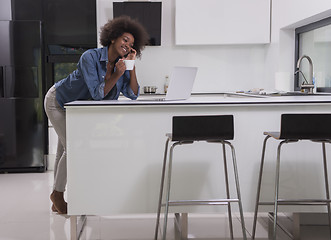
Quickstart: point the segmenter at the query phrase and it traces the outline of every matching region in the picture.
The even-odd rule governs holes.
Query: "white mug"
[[[126,66],[126,70],[133,70],[135,62],[135,60],[123,60]]]

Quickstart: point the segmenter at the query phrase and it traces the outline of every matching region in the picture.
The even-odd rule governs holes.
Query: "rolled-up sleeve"
[[[81,57],[79,61],[78,67],[87,86],[91,96],[94,100],[100,100],[104,98],[104,89],[105,85],[104,81],[100,81],[100,77],[105,77],[103,76],[99,76],[99,71],[100,65],[98,65],[99,59],[98,60],[98,55],[92,50],[88,51],[86,51]]]
[[[125,93],[123,90],[123,95],[133,100],[136,100],[138,98],[140,90],[140,86],[138,86],[138,94],[136,95],[133,91],[129,85],[128,88],[127,86]]]

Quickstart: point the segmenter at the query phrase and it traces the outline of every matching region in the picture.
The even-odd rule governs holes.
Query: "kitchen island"
[[[185,101],[134,101],[121,98],[117,101],[77,101],[66,104],[67,120],[68,210],[68,215],[102,215],[148,213],[156,213],[160,183],[164,146],[166,139],[165,134],[171,131],[172,115],[203,115],[230,114],[234,115],[235,136],[233,142],[236,152],[244,212],[252,212],[256,195],[257,179],[264,135],[263,131],[278,131],[280,127],[280,117],[282,113],[331,113],[331,95],[267,97],[230,94],[198,94]],[[173,185],[171,195],[172,199],[225,197],[224,178],[220,173],[222,162],[218,160],[222,155],[220,146],[198,142],[199,147],[185,146],[177,150],[172,181]],[[284,147],[281,166],[282,170],[280,196],[294,198],[317,198],[323,196],[323,181],[321,145],[307,141],[302,141],[296,144],[289,144]],[[262,200],[273,199],[274,181],[274,171],[277,141],[270,141],[266,154],[264,182],[261,192]],[[179,210],[179,212],[205,212],[226,211],[225,207],[191,207]],[[327,145],[327,153],[330,153],[331,147]],[[174,213],[179,209],[172,209]]]

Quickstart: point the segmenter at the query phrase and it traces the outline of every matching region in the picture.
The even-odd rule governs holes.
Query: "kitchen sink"
[[[269,95],[267,96],[330,96],[331,94],[331,93],[322,92],[312,93],[314,94],[310,94],[303,92],[296,91],[292,92],[282,92]]]
[[[264,95],[256,93],[249,93],[233,92],[228,92],[223,94],[225,95],[223,96],[227,97],[231,97],[244,98],[248,97],[259,98],[265,98],[270,96],[268,95]]]

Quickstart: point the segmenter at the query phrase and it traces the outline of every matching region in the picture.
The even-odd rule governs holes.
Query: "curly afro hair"
[[[108,47],[111,43],[113,39],[114,40],[121,36],[125,33],[129,33],[133,35],[134,39],[134,43],[133,47],[137,53],[137,57],[140,57],[142,51],[149,40],[149,35],[145,29],[138,21],[133,19],[128,16],[121,16],[108,21],[101,29],[100,36],[100,43],[104,46]]]

